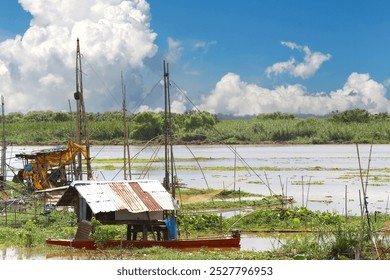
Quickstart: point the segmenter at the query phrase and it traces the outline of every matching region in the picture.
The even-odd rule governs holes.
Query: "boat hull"
[[[236,248],[240,247],[240,237],[232,237],[230,238],[200,239],[193,239],[171,240],[158,241],[150,240],[145,241],[139,240],[135,241],[123,240],[110,240],[105,242],[101,244],[98,244],[92,240],[80,240],[58,239],[50,239],[46,240],[47,244],[71,247],[75,248],[93,250],[100,248],[105,249],[115,247],[130,248],[128,247],[139,248],[146,248],[155,246],[159,246],[167,248],[200,248],[204,247],[213,248]]]

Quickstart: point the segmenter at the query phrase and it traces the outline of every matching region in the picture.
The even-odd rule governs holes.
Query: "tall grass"
[[[222,121],[217,124],[215,128],[220,133],[219,140],[238,143],[282,143],[311,144],[334,143],[372,143],[388,143],[390,140],[390,122],[380,120],[363,123],[352,122],[348,123],[335,122],[327,118],[309,118],[305,119],[288,119],[286,120],[274,119],[230,120]],[[215,132],[209,132],[213,137],[218,139],[218,134]]]
[[[189,131],[179,126],[174,129],[176,142],[215,144],[221,143],[232,144],[245,144],[278,143],[301,144],[346,143],[390,143],[390,120],[377,118],[366,122],[345,122],[335,121],[331,118],[310,118],[293,118],[279,119],[265,118],[230,120],[221,120],[211,127],[199,127]],[[74,123],[70,121],[50,121],[30,122],[23,121],[6,123],[7,142],[16,145],[42,145],[63,143],[74,136]],[[123,128],[121,120],[89,121],[90,139],[93,144],[122,144]],[[129,122],[130,132],[134,125]],[[130,138],[133,143],[138,141]]]

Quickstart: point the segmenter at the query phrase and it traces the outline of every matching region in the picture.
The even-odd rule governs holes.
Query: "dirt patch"
[[[383,229],[385,233],[390,234],[390,221],[386,221],[388,222],[385,222],[384,227]]]
[[[0,200],[3,200],[8,199],[8,195],[7,194],[5,191],[0,191]]]
[[[215,190],[215,191],[203,194],[193,194],[187,195],[189,194],[183,194],[176,197],[181,201],[182,204],[189,204],[194,203],[205,202],[210,200],[216,196],[223,191],[222,189],[220,190]]]

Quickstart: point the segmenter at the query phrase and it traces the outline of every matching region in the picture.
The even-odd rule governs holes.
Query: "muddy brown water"
[[[362,144],[358,146],[360,159],[359,163],[356,144],[351,144],[337,145],[246,145],[233,147],[239,156],[235,156],[233,149],[223,145],[209,146],[173,146],[175,159],[180,159],[176,163],[177,174],[183,184],[190,188],[234,189],[257,194],[269,195],[270,193],[281,194],[293,197],[296,202],[296,206],[306,206],[312,210],[335,212],[342,214],[347,213],[353,215],[360,214],[360,198],[359,193],[362,188],[359,165],[360,164],[364,175],[370,166],[368,181],[364,176],[363,181],[368,183],[367,192],[369,211],[389,212],[390,176],[388,172],[390,165],[390,144],[374,145]],[[120,162],[112,163],[118,169],[110,170],[104,170],[103,166],[111,163],[98,164],[94,159],[119,159],[123,157],[123,150],[121,146],[91,146],[92,165],[96,179],[101,180],[119,180],[123,178],[122,166]],[[131,157],[146,160],[150,159],[155,152],[158,158],[163,158],[164,150],[154,146],[149,147],[131,146]],[[9,164],[15,168],[21,167],[22,163],[13,157],[16,153],[27,152],[48,147],[17,146],[7,148],[7,157],[11,159]],[[140,178],[163,180],[163,162],[152,163],[152,168],[147,175]],[[134,163],[132,179],[139,179],[141,174],[140,168],[144,167],[146,163]],[[194,156],[198,158],[198,162],[193,159]]]

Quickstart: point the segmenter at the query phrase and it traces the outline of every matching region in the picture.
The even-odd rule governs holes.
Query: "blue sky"
[[[112,57],[119,61],[117,67],[125,71],[131,100],[141,100],[160,78],[163,58],[169,62],[171,79],[183,90],[200,109],[212,112],[241,115],[264,113],[275,111],[306,114],[327,114],[333,111],[360,108],[374,112],[390,112],[390,93],[388,89],[390,78],[390,34],[389,1],[338,1],[334,0],[322,1],[305,0],[297,1],[280,0],[258,1],[251,0],[235,1],[209,1],[151,0],[144,2],[131,1],[132,7],[124,7],[119,0],[85,0],[76,13],[71,11],[70,5],[78,5],[76,0],[70,0],[67,4],[58,5],[57,0],[23,0],[19,2],[10,0],[1,2],[0,17],[0,82],[3,64],[3,83],[16,83],[29,80],[26,87],[12,85],[0,87],[0,92],[11,99],[11,110],[37,110],[42,108],[27,102],[20,102],[29,96],[31,89],[36,89],[35,94],[43,94],[42,107],[63,110],[67,105],[54,105],[51,93],[44,90],[41,85],[51,85],[58,91],[69,92],[65,71],[60,73],[55,66],[59,59],[65,59],[58,64],[66,69],[71,65],[64,53],[48,51],[49,42],[72,41],[76,33],[87,46],[85,56],[92,71],[106,78],[104,86],[106,92],[95,93],[103,87],[91,88],[91,111],[114,110],[119,102],[108,102],[106,96],[116,95],[119,86],[117,77],[104,73],[115,68]],[[108,34],[101,31],[102,19],[113,19],[97,3],[102,3],[113,9],[127,12],[131,18],[124,17],[118,28],[127,28],[134,17],[140,24],[133,25],[134,30],[127,31],[127,37],[119,38],[123,32]],[[38,73],[32,71],[17,50],[24,48],[25,60],[29,60],[29,51],[37,63],[48,64]],[[178,112],[192,108],[176,91],[174,107]],[[159,98],[145,105],[142,110],[159,110]],[[107,55],[107,46],[101,46],[103,40],[115,42],[109,50],[113,55]],[[12,100],[11,91],[19,93],[19,99]],[[88,18],[89,28],[89,33],[83,29]],[[42,58],[39,51],[54,58]],[[31,81],[27,77],[21,78],[22,73],[29,73]],[[107,61],[112,67],[104,67],[103,61]],[[92,78],[90,73],[91,84],[97,84]],[[90,21],[96,21],[96,25],[91,26]],[[68,38],[64,34],[64,30],[69,32]],[[99,33],[104,34],[104,38],[99,38]],[[130,59],[127,64],[122,59]]]
[[[285,60],[292,56],[299,57],[303,55],[282,46],[279,42],[286,41],[309,46],[311,50],[331,54],[333,58],[324,64],[314,77],[303,82],[314,91],[328,91],[339,88],[352,72],[369,72],[378,82],[390,78],[390,69],[385,62],[389,57],[390,37],[387,33],[390,29],[389,2],[385,1],[271,1],[230,1],[188,1],[166,0],[168,1],[151,0],[152,27],[158,34],[158,45],[164,48],[166,37],[172,37],[183,42],[183,46],[186,50],[181,63],[191,63],[199,72],[211,66],[213,75],[217,79],[228,71],[238,73],[248,81],[268,85],[275,83],[301,81],[285,75],[276,79],[267,79],[264,72],[266,68],[276,62]],[[199,41],[216,43],[209,48],[208,54],[204,55],[191,51],[193,44]]]
[[[17,0],[10,1],[4,1],[1,3],[0,16],[0,41],[8,38],[13,37],[17,34],[23,34],[28,27],[29,27],[29,23],[31,19],[31,15],[23,10],[22,6],[19,4]]]

